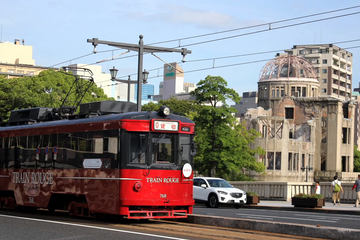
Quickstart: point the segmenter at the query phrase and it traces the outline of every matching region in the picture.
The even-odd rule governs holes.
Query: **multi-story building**
[[[355,105],[350,99],[346,101],[333,96],[319,96],[320,84],[317,78],[316,73],[310,64],[302,58],[295,56],[285,55],[268,62],[263,68],[258,85],[258,107],[250,109],[246,112],[243,118],[247,123],[249,128],[253,128],[260,132],[261,137],[257,139],[255,145],[264,149],[266,153],[262,156],[258,156],[258,161],[262,161],[267,169],[264,175],[254,175],[258,180],[275,181],[305,181],[306,179],[328,181],[336,174],[343,180],[349,180],[354,178],[353,173],[354,119]]]
[[[317,79],[319,82],[319,90],[320,88],[319,96],[329,96],[344,100],[348,100],[351,98],[352,90],[352,53],[345,50],[332,44],[317,44],[313,45],[294,45],[292,49],[286,50],[286,54],[303,57],[314,67]]]
[[[239,112],[236,113],[236,117],[243,117],[246,112],[249,108],[255,108],[257,107],[258,99],[258,95],[256,91],[251,91],[253,92],[243,92],[242,97],[239,103],[234,105],[233,107]]]
[[[194,83],[184,83],[184,72],[180,65],[176,63],[171,63],[169,64],[164,64],[164,79],[159,85],[159,95],[155,96],[155,100],[165,100],[173,97],[184,100],[192,99],[190,92],[194,90],[196,87]]]
[[[33,58],[32,57],[32,46],[25,45],[23,39],[22,41],[15,39],[14,43],[6,42],[0,42],[0,75],[4,75],[8,78],[13,78],[17,77],[30,76],[38,75],[42,71],[48,69],[47,67],[36,66]]]
[[[154,85],[152,84],[143,84],[142,87],[142,91],[141,100],[142,104],[146,104],[154,100]],[[133,84],[135,85],[135,91],[134,96],[135,94],[135,99],[137,99],[137,84]]]

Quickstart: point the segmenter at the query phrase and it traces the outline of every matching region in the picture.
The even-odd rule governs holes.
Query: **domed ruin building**
[[[261,133],[261,137],[256,141],[256,145],[262,147],[267,153],[263,156],[258,156],[258,161],[262,161],[266,168],[266,173],[260,175],[253,173],[256,179],[270,181],[329,181],[336,174],[343,180],[352,179],[353,166],[354,106],[353,102],[330,97],[319,97],[319,83],[313,68],[304,58],[288,55],[278,57],[270,61],[263,67],[258,84],[258,107],[250,109],[245,113],[244,117],[249,128],[254,128]]]

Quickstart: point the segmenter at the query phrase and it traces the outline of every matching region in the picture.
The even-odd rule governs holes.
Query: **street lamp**
[[[179,49],[173,48],[168,48],[144,45],[143,39],[143,35],[139,35],[139,44],[133,44],[117,42],[106,41],[97,39],[98,38],[87,39],[87,42],[91,43],[94,47],[94,52],[97,44],[105,44],[111,46],[138,52],[138,65],[137,82],[138,86],[137,91],[137,111],[140,112],[141,110],[141,104],[142,84],[147,78],[149,72],[143,71],[143,54],[147,52],[148,53],[163,52],[178,52],[182,54],[183,58],[188,54],[192,52],[184,48]]]
[[[143,84],[146,84],[147,82],[148,77],[149,73],[148,70],[147,72],[145,68],[144,71],[142,73]]]
[[[133,81],[130,79],[130,75],[128,76],[128,80],[117,79],[116,76],[118,72],[118,68],[117,70],[113,65],[113,68],[109,70],[110,72],[112,82],[113,81],[124,83],[127,83],[128,85],[127,97],[127,101],[130,102],[130,84],[137,84],[137,81]]]
[[[111,77],[111,80],[114,81],[123,83],[127,83],[128,84],[127,101],[130,102],[130,84],[138,84],[138,81],[133,81],[130,79],[130,75],[128,76],[128,80],[117,79],[116,77],[118,72],[118,68],[117,70],[113,65],[113,68],[111,69],[109,69]],[[143,84],[146,84],[148,78],[149,72],[144,69],[144,71],[142,73]],[[139,89],[139,86],[138,87]]]

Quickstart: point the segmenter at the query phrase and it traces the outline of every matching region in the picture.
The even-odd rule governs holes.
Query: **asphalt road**
[[[83,219],[74,218],[70,217],[65,214],[58,214],[52,215],[47,212],[34,212],[28,213],[9,211],[0,211],[0,240],[100,240],[112,240],[116,239],[127,240],[140,239],[144,240],[163,239],[172,239],[176,240],[189,239],[199,240],[203,239],[224,240],[232,240],[236,239],[247,240],[251,240],[260,239],[265,240],[314,239],[309,237],[295,236],[290,235],[238,229],[211,226],[199,225],[182,222],[152,220],[148,221],[113,220]]]
[[[315,225],[336,227],[341,228],[360,229],[360,215],[353,215],[341,214],[327,213],[313,212],[297,211],[293,210],[289,211],[279,210],[262,209],[250,208],[241,208],[237,209],[229,207],[222,207],[213,209],[198,205],[194,207],[194,214],[218,216],[237,218],[250,219],[263,220],[275,222],[281,222],[301,224]]]

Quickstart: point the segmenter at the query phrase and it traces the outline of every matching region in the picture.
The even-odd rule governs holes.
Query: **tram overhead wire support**
[[[160,47],[154,46],[144,45],[143,39],[143,35],[139,35],[139,44],[132,44],[119,42],[115,42],[100,40],[96,38],[88,39],[87,40],[88,43],[92,43],[94,47],[94,52],[97,45],[102,44],[110,46],[129,50],[138,52],[138,63],[137,86],[137,111],[140,112],[141,110],[142,88],[142,84],[146,82],[145,77],[149,76],[147,70],[143,70],[143,55],[145,51],[145,53],[166,52],[176,52],[181,53],[183,57],[183,61],[185,61],[184,58],[186,55],[191,53],[191,51],[185,48],[180,49],[174,48],[170,48]]]

